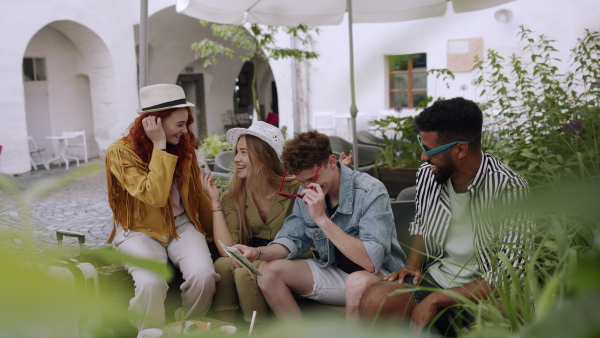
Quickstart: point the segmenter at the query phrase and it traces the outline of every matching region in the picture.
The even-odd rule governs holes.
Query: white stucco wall
[[[52,133],[87,123],[81,116],[72,113],[92,108],[93,138],[100,152],[120,136],[137,115],[136,28],[140,21],[140,2],[115,0],[93,1],[65,0],[27,0],[4,4],[8,14],[0,22],[0,41],[7,47],[0,54],[0,103],[4,107],[0,112],[0,144],[4,147],[0,156],[0,173],[19,174],[30,170],[28,154],[24,91],[21,69],[23,56],[46,57],[50,65],[48,86]],[[562,52],[559,57],[566,61],[576,38],[582,36],[585,28],[600,30],[600,0],[577,0],[566,3],[559,0],[518,0],[502,6],[472,13],[455,14],[450,11],[443,17],[400,23],[374,24],[354,24],[354,35],[357,104],[360,111],[374,114],[387,108],[387,78],[384,54],[427,53],[427,68],[446,68],[446,46],[449,39],[482,37],[486,48],[495,48],[505,55],[520,51],[522,47],[517,39],[518,26],[524,24],[535,32],[544,34],[557,41],[554,45]],[[208,131],[223,132],[220,115],[233,108],[232,93],[235,79],[242,66],[241,60],[224,58],[214,67],[203,69],[188,46],[209,34],[208,28],[202,28],[195,19],[175,14],[175,0],[151,0],[149,4],[149,38],[150,44],[149,83],[173,83],[186,67],[193,66],[193,73],[204,73],[204,78]],[[303,131],[311,120],[306,111],[335,109],[339,113],[349,112],[350,101],[348,46],[348,26],[345,22],[337,26],[321,27],[321,34],[315,36],[314,49],[321,54],[320,58],[300,65],[298,89],[300,106],[294,115],[292,76],[292,62],[288,59],[269,62],[277,86],[281,126],[288,127],[288,136],[292,135],[296,122]],[[449,97],[463,95],[471,99],[478,99],[472,82],[476,72],[455,73],[456,79],[449,90],[432,79],[427,82],[429,95]],[[501,8],[510,9],[513,15],[512,22],[503,24],[494,20],[494,13]],[[270,82],[266,76],[260,83],[264,93],[270,92]],[[280,46],[290,46],[289,37],[283,35],[278,37]],[[81,97],[79,102],[67,102],[70,97]],[[89,97],[80,89],[89,85]],[[38,41],[37,33],[50,39]],[[56,73],[64,75],[62,83]],[[467,85],[467,90],[460,90],[461,85]],[[67,84],[70,88],[60,88],[61,84]]]
[[[561,51],[560,56],[566,67],[569,56],[569,49],[573,47],[577,38],[583,36],[585,27],[599,31],[600,0],[578,0],[567,3],[559,0],[520,0],[501,6],[476,12],[457,14],[449,10],[444,17],[397,23],[373,24],[354,24],[354,41],[356,100],[359,111],[374,114],[388,108],[387,83],[387,72],[384,55],[427,53],[427,69],[447,68],[447,43],[449,39],[457,39],[483,37],[485,49],[494,48],[506,56],[521,51],[523,47],[517,36],[520,25],[524,25],[538,34],[544,34],[557,41],[554,45]],[[334,110],[338,113],[349,113],[350,101],[348,35],[348,25],[345,21],[338,26],[324,26],[316,39],[315,48],[322,57],[312,62],[312,72],[309,92],[312,111]],[[476,71],[455,74],[456,79],[447,90],[441,81],[436,84],[434,78],[428,78],[428,94],[445,97],[464,96],[469,99],[479,100],[479,91],[471,82],[476,76]],[[494,18],[494,13],[501,8],[512,10],[513,18],[509,23],[499,23]],[[464,91],[460,90],[461,84],[469,87]],[[411,113],[411,109],[404,112]]]

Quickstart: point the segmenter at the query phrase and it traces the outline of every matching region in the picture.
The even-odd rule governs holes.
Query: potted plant
[[[380,166],[374,166],[372,175],[382,181],[388,190],[390,197],[395,197],[403,189],[415,185],[416,179],[416,172],[418,168],[422,163],[420,159],[421,149],[417,139],[418,132],[414,122],[414,116],[386,116],[386,117],[370,122],[381,135],[384,141],[382,146],[383,151],[380,155],[377,163],[384,163]],[[396,106],[395,110],[399,112],[403,109]]]
[[[234,149],[232,147],[223,135],[211,134],[209,133],[201,142],[198,150],[201,156],[199,156],[199,162],[202,162],[202,158],[210,170],[214,170],[214,159],[218,153]]]

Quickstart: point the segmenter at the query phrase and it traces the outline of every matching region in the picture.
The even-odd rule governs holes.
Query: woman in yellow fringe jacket
[[[192,103],[187,102],[182,88],[176,85],[159,84],[140,88],[140,100],[142,107],[137,111],[140,116],[132,123],[126,136],[113,143],[107,150],[105,156],[109,203],[113,212],[114,229],[108,241],[118,250],[137,257],[156,260],[167,265],[168,258],[181,271],[184,281],[181,285],[183,305],[176,313],[176,320],[202,315],[209,309],[219,276],[215,271],[206,241],[206,236],[212,236],[212,220],[211,201],[203,191],[195,151],[197,145],[194,134],[187,129],[193,121]],[[135,283],[135,296],[131,299],[129,310],[138,315],[130,321],[139,330],[157,326],[165,320],[164,302],[168,288],[167,282],[154,273],[131,264],[125,264]]]

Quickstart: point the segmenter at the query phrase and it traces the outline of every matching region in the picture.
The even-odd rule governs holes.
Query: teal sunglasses
[[[443,151],[455,145],[460,143],[464,143],[468,144],[471,142],[467,141],[457,141],[446,144],[436,148],[430,150],[426,150],[421,141],[420,135],[417,135],[418,140],[421,147],[424,153],[429,157],[433,155]]]

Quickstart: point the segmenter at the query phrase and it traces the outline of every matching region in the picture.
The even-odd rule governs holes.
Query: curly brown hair
[[[294,138],[288,142],[281,157],[283,166],[288,173],[295,175],[304,170],[309,169],[317,165],[325,163],[332,153],[329,137],[313,129],[303,133],[296,133]]]

